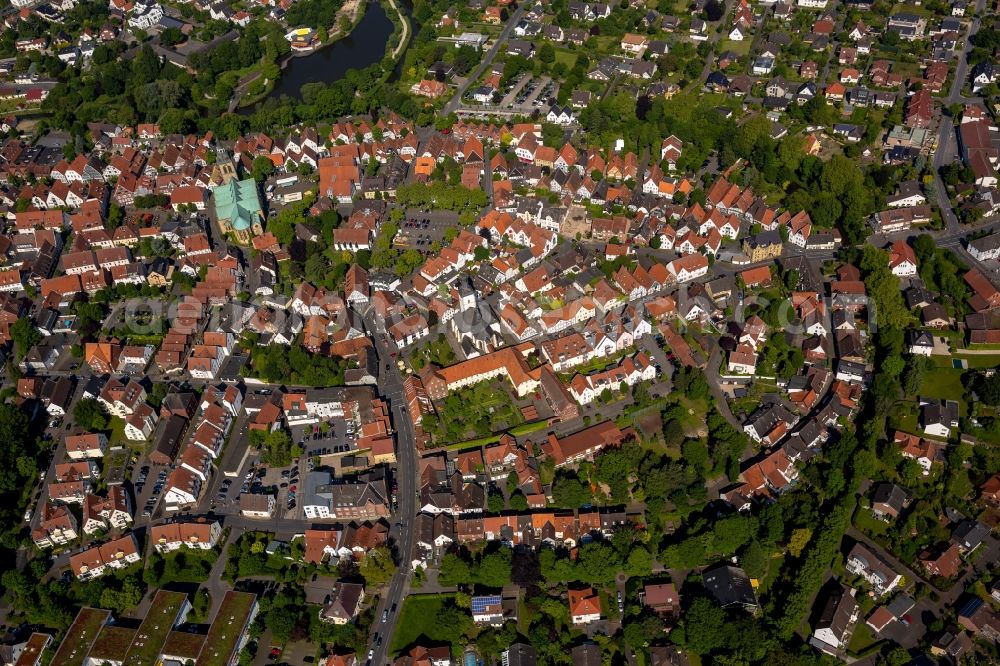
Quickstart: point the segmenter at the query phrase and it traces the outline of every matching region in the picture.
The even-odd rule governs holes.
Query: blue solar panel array
[[[501,604],[501,595],[487,595],[485,596],[479,596],[471,598],[471,609],[473,614],[479,614],[483,612],[490,606],[496,606]]]

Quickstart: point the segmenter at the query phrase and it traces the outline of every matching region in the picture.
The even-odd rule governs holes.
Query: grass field
[[[962,403],[965,389],[962,379],[963,371],[962,369],[936,367],[925,374],[920,393],[922,397],[930,397],[954,400]],[[961,404],[962,413],[965,413],[965,405]]]
[[[731,51],[740,55],[743,56],[747,55],[750,51],[753,41],[752,39],[746,39],[739,41],[732,40],[727,38],[719,41],[716,50],[717,53],[721,53],[727,51]]]
[[[528,434],[545,428],[549,425],[547,419],[533,422],[520,424],[503,432],[472,440],[449,445],[441,448],[449,450],[463,450],[473,448],[477,448],[498,442],[505,433],[517,436]]]
[[[877,637],[866,624],[859,621],[855,626],[855,629],[847,649],[847,655],[861,659],[869,657],[882,649],[886,641]]]
[[[964,354],[957,352],[953,357],[966,361],[968,365],[969,369],[985,369],[994,368],[1000,366],[1000,353],[996,354]]]
[[[411,595],[405,599],[390,650],[394,655],[424,636],[435,641],[445,641],[450,642],[458,637],[436,634],[436,617],[445,603],[454,596],[449,594],[435,594],[433,595]]]
[[[108,445],[110,449],[116,446],[130,447],[131,443],[126,437],[124,433],[125,425],[124,419],[117,417],[110,417],[110,424],[111,432],[108,436]]]
[[[848,647],[848,653],[857,654],[862,652],[873,645],[877,640],[867,625],[859,621],[856,625]]]
[[[918,408],[915,401],[902,400],[895,403],[890,410],[889,421],[890,426],[894,429],[899,429],[905,432],[914,433],[919,432]]]
[[[889,530],[889,524],[875,517],[868,508],[859,506],[856,511],[853,520],[855,526],[862,531],[873,537],[884,536]]]
[[[563,62],[567,68],[572,68],[575,64],[579,55],[579,52],[574,51],[564,48],[555,48],[556,59],[555,62]]]

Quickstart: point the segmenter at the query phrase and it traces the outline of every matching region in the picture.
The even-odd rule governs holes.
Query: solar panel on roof
[[[500,595],[489,595],[485,596],[472,597],[471,601],[471,609],[474,614],[482,612],[491,606],[499,605],[501,603],[501,599]]]

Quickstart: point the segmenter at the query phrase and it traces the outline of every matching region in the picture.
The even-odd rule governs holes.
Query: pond
[[[379,2],[368,1],[363,17],[351,34],[308,55],[289,58],[269,98],[279,98],[284,95],[296,99],[301,98],[301,87],[308,83],[331,83],[341,78],[350,69],[362,69],[380,61],[384,57],[387,43],[395,27]]]

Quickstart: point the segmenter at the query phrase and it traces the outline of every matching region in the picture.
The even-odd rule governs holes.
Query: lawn
[[[525,423],[514,427],[502,433],[498,433],[480,438],[449,445],[442,447],[451,450],[462,450],[490,445],[499,441],[503,435],[508,433],[514,436],[518,436],[532,433],[545,428],[549,425],[547,420],[534,421],[536,422]]]
[[[901,400],[894,404],[890,410],[889,419],[889,423],[892,428],[911,433],[918,433],[919,423],[918,412],[919,414],[919,407],[915,401],[905,400]]]
[[[1000,354],[970,354],[966,355],[959,351],[953,356],[967,362],[969,369],[991,369],[1000,366]],[[950,368],[950,358],[949,361]]]
[[[962,379],[964,371],[960,369],[936,367],[925,374],[920,393],[922,397],[931,397],[959,401],[963,413],[965,409],[963,402],[965,388]]]
[[[431,595],[412,595],[405,598],[390,650],[393,654],[397,654],[410,645],[416,642],[421,636],[425,636],[433,641],[443,641],[450,642],[458,638],[454,636],[437,634],[436,620],[437,616],[446,602],[454,597],[450,594],[435,594]]]
[[[117,446],[121,446],[127,448],[131,447],[131,443],[124,434],[125,424],[124,419],[117,417],[111,417],[110,422],[111,432],[108,436],[108,444],[109,448],[113,448]]]
[[[609,52],[612,50],[620,50],[621,37],[617,37],[613,35],[599,35],[593,38],[597,45],[596,52],[605,53]]]
[[[432,435],[437,446],[441,446],[487,437],[520,425],[525,421],[502,380],[492,382],[485,381],[453,393],[437,403],[437,419],[423,419],[429,422],[424,428]]]
[[[894,13],[907,12],[926,18],[931,18],[934,14],[930,8],[916,5],[909,3],[898,3],[893,6],[892,11]]]
[[[854,632],[847,648],[848,653],[854,655],[864,652],[876,644],[878,640],[872,633],[871,629],[864,623],[860,621],[855,626]]]
[[[856,511],[853,520],[855,527],[874,538],[884,536],[889,530],[889,524],[875,517],[868,508],[859,506]]]
[[[556,48],[555,51],[556,58],[555,62],[563,62],[567,68],[572,68],[575,64],[579,55],[579,52],[570,50],[565,48]]]
[[[779,552],[774,554],[768,555],[765,565],[765,572],[759,580],[757,591],[758,596],[765,596],[770,589],[773,583],[777,580],[780,573],[784,558],[783,554]]]
[[[717,53],[722,53],[726,51],[731,51],[741,56],[747,55],[750,51],[753,41],[752,39],[745,39],[740,41],[736,41],[729,39],[724,39],[719,41],[718,45],[715,49]]]
[[[164,554],[154,553],[147,559],[148,565],[146,572],[147,581],[159,587],[173,583],[201,583],[207,580],[213,566],[219,555],[214,549],[204,550],[183,548],[179,550]]]

